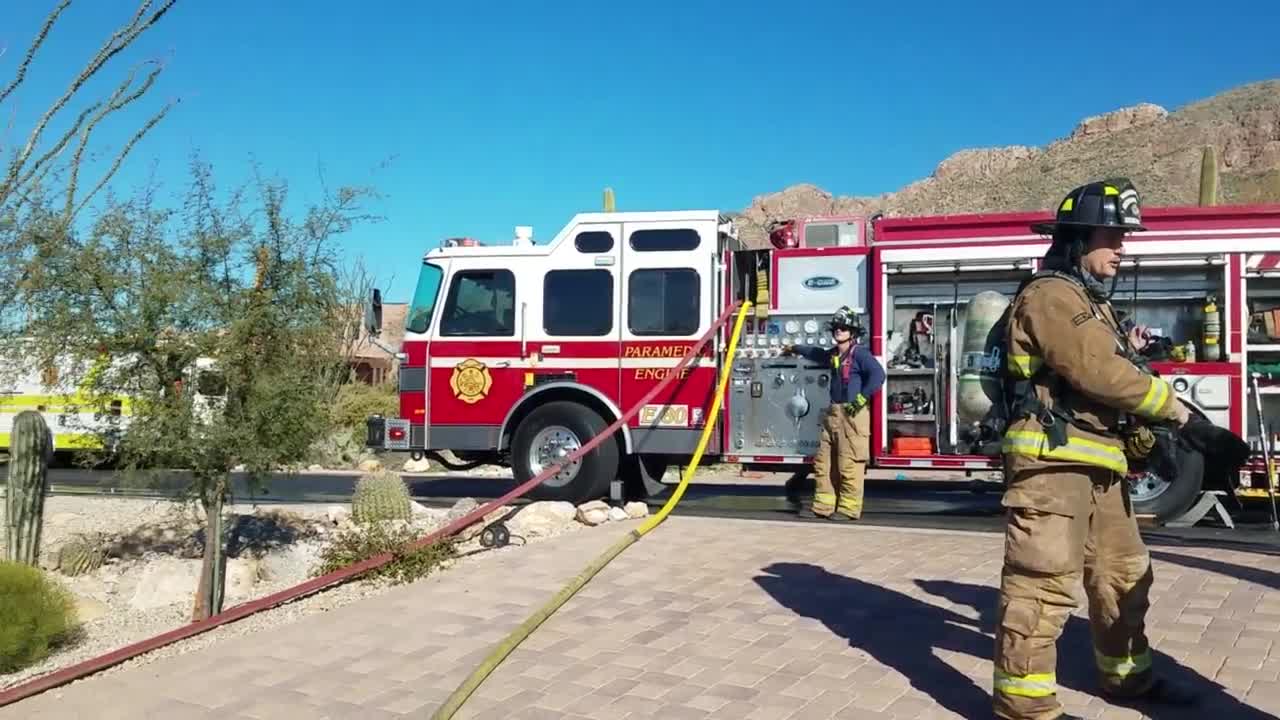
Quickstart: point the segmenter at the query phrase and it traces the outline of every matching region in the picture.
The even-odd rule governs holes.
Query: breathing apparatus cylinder
[[[971,428],[985,419],[993,406],[1001,402],[1003,388],[1001,375],[1004,362],[1004,346],[992,330],[1010,304],[1009,298],[996,291],[984,291],[977,294],[967,303],[958,374],[956,406],[957,423],[962,428]]]
[[[1204,309],[1203,347],[1204,359],[1208,361],[1216,361],[1222,359],[1220,339],[1221,329],[1221,316],[1213,296],[1208,296]]]

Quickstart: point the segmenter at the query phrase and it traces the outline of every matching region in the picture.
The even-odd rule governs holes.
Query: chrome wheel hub
[[[528,464],[534,476],[539,474],[545,470],[563,462],[566,457],[581,447],[581,443],[575,433],[562,426],[549,426],[538,432],[533,439],[529,451]],[[561,487],[573,480],[579,472],[582,460],[578,459],[563,465],[561,471],[544,481],[544,485]]]
[[[1170,481],[1155,473],[1147,471],[1129,476],[1129,491],[1131,499],[1135,503],[1152,501],[1165,493],[1171,485]]]

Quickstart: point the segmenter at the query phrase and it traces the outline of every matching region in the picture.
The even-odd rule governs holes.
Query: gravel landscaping
[[[202,514],[196,505],[149,499],[73,496],[47,497],[40,564],[75,595],[83,627],[79,637],[36,665],[0,677],[0,690],[189,623],[200,567],[203,542]],[[228,504],[226,525],[235,529],[236,540],[228,554],[225,609],[291,587],[313,577],[324,547],[341,531],[353,528],[349,505],[260,505]],[[597,502],[576,507],[569,503],[541,502],[528,504],[506,520],[512,544],[496,549],[482,548],[478,536],[485,523],[475,523],[458,535],[457,556],[440,567],[445,571],[460,562],[481,561],[492,552],[518,552],[520,546],[604,523],[644,516],[648,509],[641,503],[630,504],[626,511]],[[385,582],[355,580],[135,658],[115,669],[143,664],[204,647],[225,637],[243,635],[348,604],[392,588]],[[107,556],[101,568],[71,577],[58,570],[60,551],[68,542],[88,537],[103,545]],[[478,502],[467,497],[448,509],[414,506],[410,525],[419,537],[476,509]],[[486,523],[509,514],[513,508],[500,508],[486,517]]]

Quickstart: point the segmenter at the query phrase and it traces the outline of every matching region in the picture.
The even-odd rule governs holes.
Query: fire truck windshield
[[[439,267],[430,263],[424,263],[420,272],[406,323],[406,330],[415,333],[424,333],[428,330],[441,283],[443,272]]]

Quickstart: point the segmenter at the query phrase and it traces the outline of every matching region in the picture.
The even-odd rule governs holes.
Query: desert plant
[[[14,672],[44,659],[57,645],[71,637],[78,625],[74,600],[68,591],[37,568],[24,563],[0,562],[0,640],[0,673]]]
[[[1203,150],[1201,164],[1199,196],[1199,205],[1204,206],[1212,206],[1217,204],[1218,190],[1218,171],[1216,149],[1213,145],[1206,145]]]
[[[394,554],[391,561],[366,573],[365,578],[396,583],[410,582],[426,577],[439,566],[457,555],[456,546],[450,538],[418,548],[406,550],[405,546],[416,539],[416,535],[411,528],[401,524],[374,522],[338,533],[321,551],[318,565],[312,572],[317,576],[336,571],[355,563],[386,553]]]
[[[407,486],[397,473],[390,471],[381,471],[376,473],[362,476],[357,482],[352,500],[352,519],[358,524],[398,520],[406,521],[412,519],[412,503]]]
[[[11,436],[5,521],[6,537],[6,560],[33,565],[38,563],[43,520],[44,499],[47,492],[49,463],[52,453],[52,436],[40,412],[24,411],[15,416]]]
[[[396,386],[391,383],[383,383],[372,385],[361,382],[349,382],[339,388],[330,410],[330,421],[332,429],[346,435],[355,446],[363,447],[366,435],[366,419],[371,415],[395,416],[399,411],[399,398]]]
[[[107,554],[101,538],[97,537],[80,535],[69,541],[60,548],[58,554],[58,569],[63,575],[76,576],[91,572],[101,567]]]

